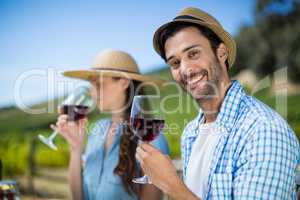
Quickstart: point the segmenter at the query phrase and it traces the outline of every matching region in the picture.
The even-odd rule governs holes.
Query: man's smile
[[[183,82],[184,86],[190,90],[192,90],[196,88],[200,83],[200,85],[204,85],[207,81],[208,77],[207,79],[208,72],[205,70],[201,70],[200,72],[196,73],[193,74],[189,76],[185,76],[185,77],[182,82]]]

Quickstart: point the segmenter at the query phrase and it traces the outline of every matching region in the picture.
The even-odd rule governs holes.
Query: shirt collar
[[[218,124],[225,128],[226,128],[227,132],[231,132],[231,130],[237,119],[237,116],[239,113],[240,104],[242,99],[245,95],[244,89],[243,88],[237,80],[233,80],[235,81],[232,81],[232,84],[226,94],[221,106],[220,111],[217,117],[216,122]]]
[[[223,101],[220,108],[220,111],[217,116],[215,123],[219,128],[225,128],[227,132],[231,132],[231,130],[237,118],[238,112],[240,105],[242,97],[245,96],[245,92],[244,92],[243,88],[237,80],[233,80],[231,85],[227,92]],[[204,114],[202,110],[200,110],[198,115],[195,120],[196,126],[193,127],[195,128],[193,132],[197,134],[198,127],[202,120],[204,116]]]

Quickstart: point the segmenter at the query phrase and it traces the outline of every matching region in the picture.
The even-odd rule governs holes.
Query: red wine
[[[149,142],[155,139],[163,128],[164,126],[164,120],[155,119],[145,118],[131,118],[130,120],[130,124],[133,129],[135,130],[136,134],[136,136],[142,140],[143,141]]]
[[[0,198],[1,200],[4,199],[11,200],[20,199],[20,196],[19,189],[15,181],[0,181]]]
[[[68,115],[68,120],[71,121],[76,121],[85,117],[88,113],[88,106],[76,105],[62,105],[60,108],[60,113]]]

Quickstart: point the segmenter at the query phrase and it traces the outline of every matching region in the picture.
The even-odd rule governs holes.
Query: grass
[[[37,134],[42,133],[49,136],[51,132],[48,125],[56,120],[57,113],[47,114],[36,114],[38,115],[27,114],[15,107],[0,109],[0,157],[4,166],[4,174],[7,176],[13,176],[17,174],[24,174],[28,167],[28,154],[33,140],[37,138]],[[165,110],[166,126],[164,131],[170,147],[171,153],[171,157],[175,158],[180,156],[180,137],[185,125],[197,115],[198,107],[189,95],[171,84],[160,91],[163,97],[163,105]],[[59,148],[58,152],[53,151],[40,142],[36,140],[36,148],[35,159],[38,166],[67,166],[69,157],[69,150],[65,141],[59,136],[54,140]],[[288,104],[287,111],[287,120],[300,139],[300,95],[288,96],[287,102]],[[273,108],[276,108],[276,98],[269,94],[267,90],[258,92],[255,96]],[[164,70],[151,74],[171,81],[170,75],[168,70]],[[98,119],[105,116],[94,111],[89,117],[90,124],[92,124]],[[44,103],[34,106],[36,108],[43,108],[48,103]],[[146,92],[151,93],[150,89]],[[58,104],[54,102],[55,107]]]

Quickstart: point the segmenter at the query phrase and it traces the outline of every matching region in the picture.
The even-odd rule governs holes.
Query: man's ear
[[[224,63],[225,67],[226,65],[225,63],[228,58],[228,50],[224,43],[221,43],[217,49],[217,53],[216,51],[218,61],[220,62],[218,63]]]
[[[123,89],[125,90],[129,87],[130,83],[130,80],[125,78],[120,78],[119,81]]]

